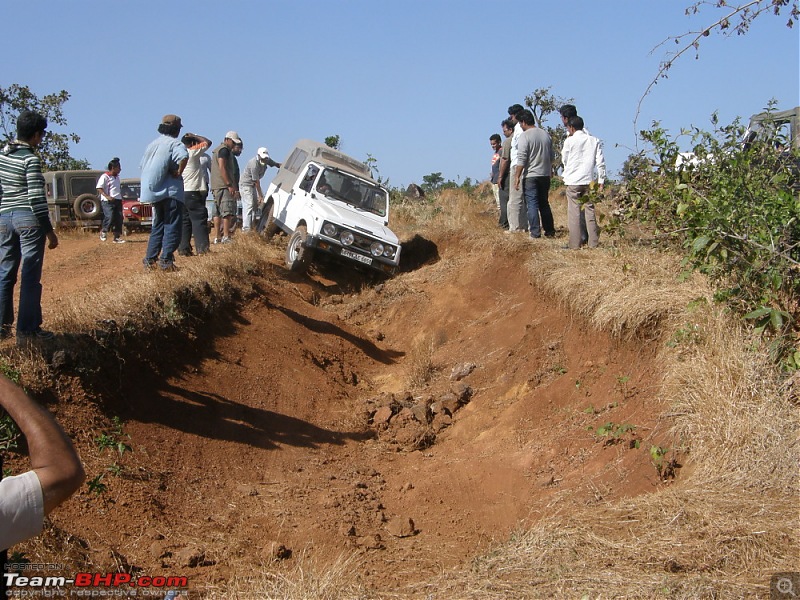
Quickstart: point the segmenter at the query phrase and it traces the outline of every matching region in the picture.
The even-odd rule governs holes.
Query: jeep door
[[[312,192],[314,182],[320,170],[316,164],[309,163],[300,173],[287,198],[285,204],[276,206],[277,219],[286,225],[293,232],[301,220],[306,219],[309,212],[309,208],[313,207],[314,199]],[[307,222],[309,228],[313,227],[313,223]]]

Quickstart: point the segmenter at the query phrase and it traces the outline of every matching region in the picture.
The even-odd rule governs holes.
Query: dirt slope
[[[279,569],[302,553],[323,563],[356,552],[358,579],[376,590],[397,591],[461,564],[545,512],[652,491],[659,483],[647,449],[660,441],[657,368],[647,348],[623,344],[579,323],[535,290],[523,265],[525,248],[502,255],[466,254],[458,240],[433,240],[440,259],[384,284],[353,292],[323,276],[295,277],[276,267],[274,275],[256,283],[262,293],[203,327],[198,337],[163,349],[158,376],[148,365],[126,359],[120,370],[120,389],[91,394],[77,381],[59,391],[56,413],[79,445],[90,479],[104,473],[102,494],[85,490],[55,513],[47,536],[19,547],[31,559],[65,563],[65,571],[126,569],[151,574],[188,575],[192,589],[214,590],[234,576],[252,574],[254,568]],[[92,236],[72,235],[45,260],[45,320],[64,298],[139,268],[145,237],[132,235],[127,245],[102,244]],[[121,419],[132,452],[101,451],[95,441],[114,415]],[[430,404],[440,412],[430,426],[421,426],[416,416]],[[428,367],[429,381],[420,384],[420,367]],[[418,432],[436,432],[421,441]],[[213,252],[237,250],[234,244]],[[612,422],[608,435],[599,427]]]

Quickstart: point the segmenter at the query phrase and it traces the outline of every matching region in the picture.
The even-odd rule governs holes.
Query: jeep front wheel
[[[307,234],[307,229],[305,225],[299,225],[292,234],[289,240],[286,252],[286,263],[289,269],[294,272],[305,272],[310,264],[313,254],[313,249],[306,246]]]
[[[93,194],[87,193],[79,196],[75,199],[73,206],[75,214],[79,219],[86,220],[91,220],[99,218],[101,216],[102,212],[100,201],[98,197]]]

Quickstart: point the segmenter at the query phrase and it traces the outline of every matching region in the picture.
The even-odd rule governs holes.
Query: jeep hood
[[[385,225],[382,217],[367,212],[361,211],[337,200],[328,199],[327,201],[315,203],[315,207],[321,218],[349,228],[399,246],[399,238]]]

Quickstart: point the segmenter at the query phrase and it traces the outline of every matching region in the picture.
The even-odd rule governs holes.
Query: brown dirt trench
[[[206,334],[162,350],[171,375],[161,380],[138,364],[123,365],[122,387],[99,404],[91,395],[63,391],[55,411],[81,450],[90,479],[117,461],[122,473],[103,477],[109,486],[101,495],[85,489],[54,513],[48,540],[23,547],[31,558],[53,560],[82,569],[138,571],[147,574],[188,575],[192,589],[219,587],[232,577],[281,568],[308,557],[323,565],[339,557],[355,555],[357,579],[376,590],[400,590],[406,585],[431,580],[444,569],[455,568],[546,514],[656,490],[658,480],[648,453],[652,441],[663,435],[652,348],[616,341],[573,318],[532,285],[525,248],[493,257],[465,254],[456,240],[435,240],[440,259],[382,284],[350,292],[316,272],[299,278],[286,272],[277,260],[272,275],[257,283],[261,293],[206,327]],[[145,235],[115,248],[79,234],[46,256],[44,312],[58,310],[59,299],[119,274],[121,265],[137,265],[144,248]],[[406,411],[380,430],[371,424],[371,414],[391,396],[410,405],[440,400],[467,386],[472,395],[424,445],[403,429],[412,420]],[[96,449],[99,425],[119,415],[132,450],[117,459]],[[608,422],[637,426],[618,441],[596,435],[597,428]],[[432,369],[429,383],[411,389],[409,377],[428,363]],[[85,277],[69,277],[84,265]]]

